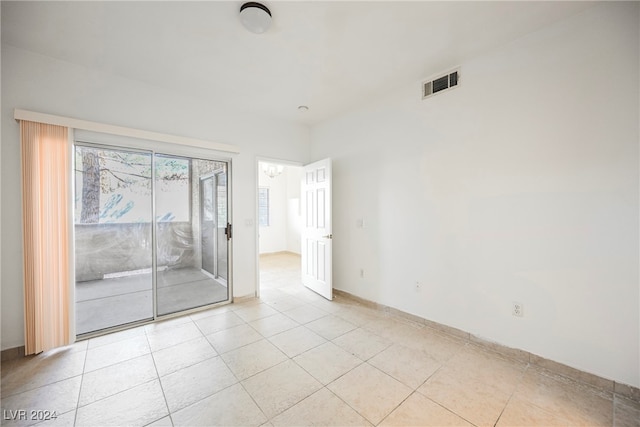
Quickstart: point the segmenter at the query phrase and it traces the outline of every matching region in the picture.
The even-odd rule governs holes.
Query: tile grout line
[[[419,394],[435,404],[439,406],[448,412],[463,420],[473,426],[477,426],[477,424],[475,424],[461,415],[457,413],[443,405],[420,392],[417,391],[415,392]]]
[[[376,425],[379,425],[387,418],[417,391],[418,388],[414,389],[398,379],[373,365],[371,365],[367,360],[366,364],[371,367],[377,370],[395,380],[401,384],[409,388],[411,391],[405,398],[391,409]]]
[[[74,421],[73,425],[75,426],[77,423],[79,408],[80,398],[82,394],[82,389],[84,381],[84,378],[87,360],[89,352],[89,341],[91,340],[87,340],[87,348],[86,348],[82,371],[80,384],[77,401],[76,402]]]
[[[388,412],[376,425],[377,426],[381,425],[386,419],[412,396],[417,392],[416,390],[412,390],[407,396]]]
[[[328,388],[329,385],[333,383],[333,382],[328,384],[323,387],[325,389],[330,393],[341,401],[348,407],[354,411],[357,414],[372,425],[374,425],[369,419],[357,410],[354,408],[340,396],[332,391],[332,390]]]
[[[512,400],[517,392],[529,368],[530,364],[528,362],[527,364],[522,372],[518,381],[518,382],[514,388],[497,418],[494,424],[493,423],[493,427],[496,427],[504,413],[509,404]]]
[[[221,359],[227,368],[232,374],[236,378],[237,382],[236,384],[239,385],[246,394],[251,399],[254,404],[262,414],[267,421],[265,422],[270,422],[270,419],[251,394],[246,388],[242,382],[254,376],[258,374],[257,373],[243,380],[239,380],[237,376],[226,363],[225,359]],[[232,386],[226,387],[228,388]],[[263,372],[265,371],[260,371]]]
[[[149,339],[148,334],[146,328],[144,331],[146,340],[149,347],[150,353],[154,366],[156,372],[157,380],[162,392],[165,405],[167,411],[167,415],[168,415],[172,425],[173,425],[173,421],[171,416],[171,412],[169,408],[167,399],[157,366],[152,348]],[[162,417],[157,420],[151,422],[159,421],[158,420],[164,418]],[[155,380],[151,380],[150,382]],[[150,424],[152,423],[147,423]]]

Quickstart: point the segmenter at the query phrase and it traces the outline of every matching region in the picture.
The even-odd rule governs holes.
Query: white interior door
[[[301,234],[302,268],[302,281],[305,286],[332,301],[332,227],[331,206],[332,196],[331,173],[331,160],[329,158],[304,166],[303,170],[301,192],[303,226]]]

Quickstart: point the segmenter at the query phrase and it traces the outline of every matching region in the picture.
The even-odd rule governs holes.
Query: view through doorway
[[[302,219],[301,214],[300,187],[302,171],[302,166],[286,165],[272,162],[260,161],[258,165],[258,217],[259,277],[260,295],[265,296],[273,289],[287,290],[294,293],[297,288],[303,289],[301,281],[301,244],[300,235]]]

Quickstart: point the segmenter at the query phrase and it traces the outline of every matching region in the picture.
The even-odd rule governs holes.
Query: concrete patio
[[[150,271],[126,276],[80,282],[76,283],[76,334],[80,335],[130,323],[153,318],[152,279]],[[157,279],[157,310],[159,316],[224,301],[228,298],[228,289],[226,285],[212,278],[196,268],[181,268],[159,271]]]

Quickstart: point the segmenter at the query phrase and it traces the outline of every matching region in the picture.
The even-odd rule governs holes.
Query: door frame
[[[305,164],[301,162],[260,156],[256,156],[255,165],[254,169],[256,172],[254,179],[254,196],[253,198],[255,202],[254,217],[253,223],[254,227],[255,253],[255,259],[256,265],[254,274],[255,288],[256,286],[255,295],[256,299],[260,297],[260,261],[259,238],[260,227],[258,221],[259,216],[257,199],[258,201],[259,175],[261,172],[260,163],[268,163],[276,165],[299,167],[302,168]]]
[[[217,203],[218,196],[218,185],[219,175],[225,173],[224,169],[217,169],[205,175],[199,176],[199,195],[201,201],[204,199],[204,191],[203,180],[212,179],[214,184],[213,191],[214,203]],[[218,252],[219,226],[217,216],[217,209],[214,215],[215,215],[213,235],[214,241],[214,250],[215,256],[214,261],[213,272],[209,272],[202,267],[202,259],[201,262],[201,271],[212,276],[215,280],[220,280],[220,277],[218,273],[218,265],[219,261],[218,256]],[[203,206],[202,202],[200,204],[200,231],[202,234],[203,222]],[[202,253],[202,236],[200,236],[200,241],[201,251]],[[217,208],[217,204],[216,205],[213,209]],[[224,224],[225,228],[226,224]],[[226,279],[224,279],[226,283]]]
[[[151,154],[152,163],[156,154],[215,161],[226,163],[227,184],[227,224],[233,224],[233,158],[227,153],[200,147],[179,145],[172,143],[153,140],[145,140],[123,137],[119,135],[96,133],[91,132],[78,135],[75,130],[69,136],[69,154],[72,160],[71,164],[75,167],[73,159],[75,146],[85,146],[115,150],[121,150]],[[78,335],[75,326],[75,274],[70,284],[70,295],[74,298],[70,302],[73,314],[69,314],[70,324],[70,333],[75,342],[136,327],[207,310],[215,307],[233,303],[233,238],[227,240],[227,280],[228,298],[224,301],[185,310],[178,312],[158,315],[157,311],[156,254],[155,200],[152,200],[152,260],[152,272],[153,318],[146,319]],[[70,270],[75,272],[75,262],[74,203],[71,197],[70,202],[70,235],[72,243],[70,249],[74,255],[70,259]],[[151,186],[155,187],[155,168],[152,168]],[[72,177],[70,184],[72,195],[75,189],[75,181]]]

